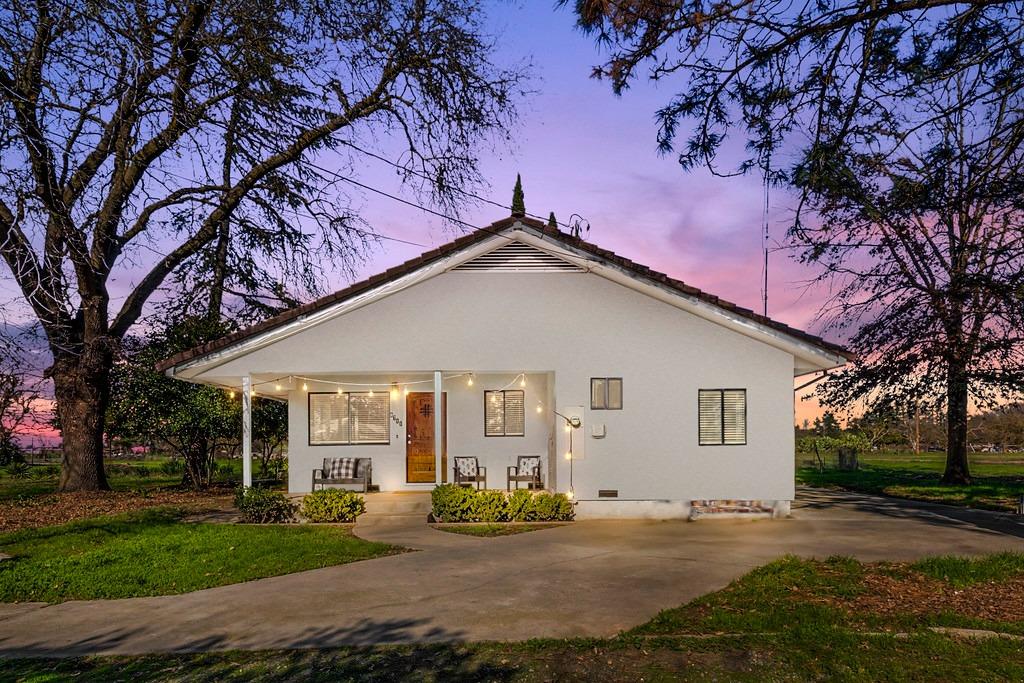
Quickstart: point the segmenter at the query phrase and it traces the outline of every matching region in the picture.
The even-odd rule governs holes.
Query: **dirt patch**
[[[150,507],[165,506],[181,507],[196,513],[231,509],[232,505],[232,494],[224,489],[200,492],[168,489],[162,490],[135,492],[120,491],[112,492],[53,493],[0,503],[0,532],[4,532],[62,524],[81,519],[105,515],[113,515]]]
[[[928,577],[907,568],[901,568],[898,573],[890,574],[869,570],[864,578],[865,593],[849,600],[847,605],[852,611],[883,615],[936,615],[946,612],[981,619],[1005,622],[1024,622],[1024,578],[975,584],[965,588],[956,588],[942,581]]]

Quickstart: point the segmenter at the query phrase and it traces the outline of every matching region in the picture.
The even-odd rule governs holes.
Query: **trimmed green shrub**
[[[268,489],[239,487],[235,493],[235,506],[241,512],[243,521],[249,523],[279,523],[293,521],[297,506],[293,503],[282,493]]]
[[[472,521],[475,513],[475,503],[474,490],[451,484],[443,484],[434,488],[431,495],[432,503],[432,512],[436,521],[451,522]]]
[[[474,515],[476,521],[487,522],[508,521],[507,508],[507,499],[504,492],[497,490],[484,490],[474,493],[475,500]]]
[[[574,516],[573,506],[565,494],[519,490],[511,494],[496,490],[478,490],[446,484],[435,488],[432,494],[432,512],[435,520],[441,522],[557,521],[571,521]]]
[[[570,521],[574,516],[573,506],[565,494],[559,493],[553,494],[545,492],[540,492],[533,497],[530,513],[530,521]]]
[[[359,515],[365,512],[365,501],[362,495],[352,491],[337,489],[323,489],[306,495],[301,504],[300,514],[311,522],[354,522]]]
[[[147,478],[151,476],[151,472],[150,468],[145,465],[141,464],[137,464],[134,468],[133,474],[137,477],[142,478]]]
[[[528,521],[529,514],[532,507],[533,495],[532,491],[521,489],[516,489],[508,498],[506,512],[508,519],[512,521]]]

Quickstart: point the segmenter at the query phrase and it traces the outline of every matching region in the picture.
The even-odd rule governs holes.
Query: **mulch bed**
[[[956,588],[947,583],[909,570],[897,577],[870,571],[864,578],[865,593],[849,601],[849,605],[854,611],[885,615],[909,614],[922,616],[952,613],[979,619],[1004,622],[1024,622],[1024,577],[1004,581],[979,583],[963,588]]]
[[[825,597],[795,590],[801,600],[824,603],[844,609],[854,615],[899,616],[932,616],[949,613],[980,619],[1003,622],[1024,622],[1024,577],[994,582],[983,582],[960,588],[918,572],[901,563],[866,565],[862,581],[863,590],[853,597]]]
[[[63,524],[71,521],[105,515],[115,515],[150,507],[167,506],[181,507],[194,512],[230,509],[232,505],[232,495],[229,491],[217,489],[199,492],[174,489],[163,489],[136,492],[128,491],[68,493],[48,494],[15,500],[0,502],[0,533],[24,529]]]

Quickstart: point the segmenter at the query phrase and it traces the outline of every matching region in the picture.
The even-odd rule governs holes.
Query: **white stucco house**
[[[543,487],[572,495],[579,516],[686,517],[693,501],[745,500],[785,513],[794,495],[794,377],[840,366],[851,357],[843,348],[740,307],[529,218],[514,215],[339,292],[163,362],[159,368],[171,377],[240,392],[247,410],[251,394],[289,402],[289,492],[310,491],[311,471],[331,456],[371,457],[373,487],[382,491],[420,491],[451,480],[454,456],[475,456],[488,472],[488,487],[506,489],[506,470],[521,455],[541,456]],[[246,455],[245,477],[250,481],[252,467]]]

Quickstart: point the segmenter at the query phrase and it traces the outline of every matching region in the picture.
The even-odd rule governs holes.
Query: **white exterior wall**
[[[206,371],[202,379],[236,378],[247,373],[299,374],[423,372],[429,370],[548,374],[559,411],[584,405],[584,428],[576,432],[578,457],[572,464],[576,499],[596,499],[598,489],[618,489],[620,499],[652,500],[737,499],[790,500],[794,497],[793,355],[593,274],[448,272]],[[698,388],[747,388],[748,411],[747,446],[697,446],[697,392]],[[482,416],[474,413],[461,422],[462,391],[449,397],[449,457],[477,447],[507,459],[521,449],[507,439],[484,439]],[[305,396],[295,395],[291,402],[291,489],[307,491],[310,468],[329,451],[358,452],[356,447],[316,447],[314,455],[305,444]],[[623,377],[624,410],[589,411],[589,379],[603,376]],[[569,477],[566,434],[557,427],[557,490],[567,490]],[[536,452],[547,432],[528,423],[526,452]],[[397,474],[375,458],[375,479],[389,488]],[[393,433],[391,449],[404,474],[404,435],[398,440]],[[481,411],[483,385],[476,383],[465,404]],[[504,487],[503,466],[489,472],[491,487]],[[598,440],[589,435],[593,424],[605,424],[607,436]],[[527,396],[527,417],[536,402]],[[374,457],[383,447],[365,447]]]

